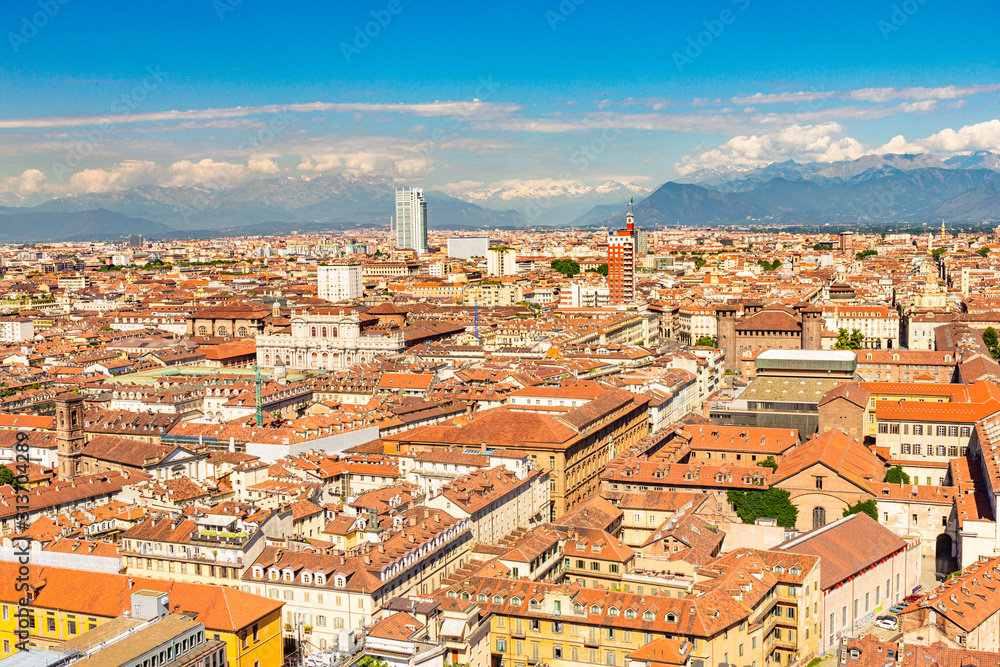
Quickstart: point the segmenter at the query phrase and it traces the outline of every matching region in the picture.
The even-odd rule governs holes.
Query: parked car
[[[905,604],[897,604],[890,608],[889,611],[894,614],[898,614],[909,605]]]
[[[921,594],[912,594],[904,598],[904,602],[909,603],[913,603],[925,596]]]
[[[887,616],[883,616],[878,618],[875,622],[875,626],[881,628],[889,630],[898,630],[898,622],[895,618]]]

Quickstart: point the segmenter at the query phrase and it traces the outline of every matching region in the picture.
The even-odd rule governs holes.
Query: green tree
[[[754,524],[758,518],[768,517],[776,519],[779,525],[790,528],[795,526],[798,512],[797,508],[790,500],[790,492],[772,487],[765,490],[750,490],[732,489],[727,492],[727,499],[735,508],[738,515],[745,524]]]
[[[707,261],[699,257],[696,261],[696,269],[700,269],[701,268],[707,264]]]
[[[931,256],[936,260],[938,259],[948,251],[942,247],[938,247],[932,251]]]
[[[608,276],[609,270],[607,263],[603,263],[594,268],[588,269],[588,272],[592,272],[604,276]]]
[[[11,469],[5,465],[0,465],[0,486],[9,485],[15,490],[20,490],[21,485],[17,478],[16,474]]]
[[[865,260],[867,257],[879,255],[877,251],[873,249],[867,249],[860,252],[856,253],[856,258],[860,260]]]
[[[877,505],[874,499],[870,499],[865,501],[859,501],[854,505],[849,505],[843,512],[843,517],[858,513],[863,513],[868,515],[877,522],[878,520],[878,510]]]
[[[905,472],[901,466],[897,465],[889,469],[886,474],[884,480],[886,483],[897,484],[901,483],[906,484],[911,484],[911,477]]]
[[[703,346],[714,347],[716,346],[716,342],[715,338],[708,336],[702,336],[695,341],[695,346]]]
[[[355,664],[359,667],[388,667],[388,663],[384,660],[370,656],[364,656]]]
[[[568,259],[558,259],[552,261],[550,265],[552,269],[564,274],[565,276],[570,278],[580,273],[580,266],[578,262]]]
[[[850,333],[844,328],[839,328],[835,345],[835,349],[840,350],[859,350],[865,337],[859,329],[855,329]]]
[[[1000,341],[996,329],[991,326],[984,331],[982,335],[984,341],[991,355],[995,359],[1000,358]]]
[[[781,261],[776,259],[770,262],[764,259],[758,259],[757,264],[762,267],[764,271],[768,272],[772,272],[776,270],[782,265]]]
[[[990,253],[989,249],[984,247],[976,251],[976,255],[977,254],[981,257],[985,257]]]
[[[777,471],[778,465],[773,456],[768,456],[764,461],[760,461],[756,464],[760,467],[767,467]]]

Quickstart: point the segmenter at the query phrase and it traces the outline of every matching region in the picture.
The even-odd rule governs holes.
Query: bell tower
[[[82,471],[80,461],[85,444],[84,427],[84,400],[82,396],[72,393],[60,394],[55,399],[57,454],[59,479],[64,480],[70,480],[80,475]]]

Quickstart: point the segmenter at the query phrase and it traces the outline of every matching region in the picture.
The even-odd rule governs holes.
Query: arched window
[[[326,338],[328,335],[327,327],[323,326],[322,328],[321,326],[321,337]]]
[[[820,528],[826,524],[826,512],[825,508],[821,507],[815,507],[812,513],[813,525],[813,529]]]
[[[217,334],[220,336],[224,336],[228,335],[228,331],[226,327],[224,326],[220,326],[217,330]]]
[[[204,326],[199,326],[197,331],[199,336],[206,336],[207,334],[207,327],[203,325]]]
[[[238,337],[247,337],[248,335],[248,331],[246,327],[240,327],[237,332]]]
[[[313,325],[310,329],[310,336],[315,338],[316,336],[317,338],[317,327]]]

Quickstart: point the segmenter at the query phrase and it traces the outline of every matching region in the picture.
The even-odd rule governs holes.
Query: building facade
[[[363,296],[362,269],[361,264],[335,264],[337,265],[321,266],[317,267],[318,298],[333,302],[358,299]]]
[[[427,236],[427,207],[422,188],[401,188],[396,191],[396,248],[411,249],[419,253],[428,253]]]

